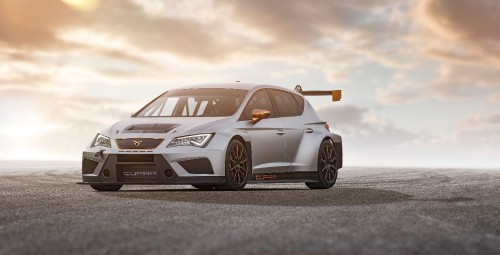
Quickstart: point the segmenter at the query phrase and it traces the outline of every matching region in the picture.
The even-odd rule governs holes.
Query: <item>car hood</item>
[[[116,123],[109,128],[103,131],[102,134],[106,135],[113,139],[126,138],[148,137],[151,138],[168,138],[186,135],[202,133],[214,133],[221,128],[222,125],[235,121],[233,117],[135,117],[123,120]]]

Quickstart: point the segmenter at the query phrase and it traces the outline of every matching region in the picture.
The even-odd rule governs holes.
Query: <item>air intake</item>
[[[83,158],[82,163],[82,174],[92,174],[94,171],[98,164],[98,162],[85,158]]]

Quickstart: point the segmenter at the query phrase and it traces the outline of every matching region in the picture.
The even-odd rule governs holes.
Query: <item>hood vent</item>
[[[172,129],[178,126],[178,124],[168,124],[158,123],[155,123],[151,124],[139,124],[131,125],[125,128],[123,132],[126,133],[166,133]]]

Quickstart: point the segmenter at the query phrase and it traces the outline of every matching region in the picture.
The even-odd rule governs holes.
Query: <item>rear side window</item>
[[[292,95],[295,99],[299,107],[300,112],[300,116],[303,113],[304,109],[304,98],[298,95],[292,94]]]
[[[302,113],[297,102],[294,98],[292,94],[284,91],[276,90],[270,90],[271,98],[272,96],[274,100],[278,109],[279,115],[281,117],[287,117],[298,116]]]
[[[265,90],[260,90],[255,93],[254,93],[249,101],[246,106],[240,119],[241,120],[250,120],[252,117],[252,113],[251,115],[252,110],[257,109],[267,110],[271,112],[270,117],[271,118],[276,117],[277,115],[274,111],[270,98],[268,94]]]

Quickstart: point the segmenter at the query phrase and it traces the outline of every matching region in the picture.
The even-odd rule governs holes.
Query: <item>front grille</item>
[[[116,141],[119,148],[122,149],[134,150],[138,149],[142,150],[147,149],[155,149],[159,144],[163,142],[164,139],[144,138],[137,138],[133,139],[117,139]]]
[[[142,154],[144,155],[138,154],[118,154],[117,157],[117,162],[154,162],[154,154]]]
[[[97,166],[98,164],[98,162],[84,158],[82,161],[82,174],[92,174]]]

